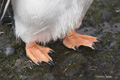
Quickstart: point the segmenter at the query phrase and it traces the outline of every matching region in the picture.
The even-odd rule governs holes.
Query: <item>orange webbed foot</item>
[[[51,65],[54,65],[52,58],[47,54],[50,53],[55,52],[53,50],[47,47],[40,46],[34,42],[30,44],[26,44],[26,53],[27,55],[35,64],[40,65],[41,65],[41,62],[45,62]]]
[[[83,35],[75,32],[75,30],[71,32],[67,35],[65,37],[63,41],[63,44],[67,47],[75,50],[80,46],[86,46],[91,48],[94,49],[93,44],[94,46],[94,42],[98,42],[97,38],[95,37],[90,36],[86,35]]]

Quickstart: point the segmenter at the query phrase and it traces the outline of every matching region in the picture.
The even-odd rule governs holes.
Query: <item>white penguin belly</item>
[[[76,27],[77,27],[80,25],[76,26],[79,22],[81,22],[84,15],[92,2],[92,0],[12,0],[13,10],[14,11],[15,27],[17,37],[20,37],[24,42],[28,43],[36,41],[43,42],[49,42],[51,40],[55,40],[60,37],[64,35],[69,32]]]

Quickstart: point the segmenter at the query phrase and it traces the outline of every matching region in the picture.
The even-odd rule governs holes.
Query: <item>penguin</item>
[[[58,39],[63,39],[63,44],[68,48],[75,50],[77,50],[79,46],[86,46],[91,48],[94,49],[93,44],[95,43],[93,42],[98,42],[98,39],[95,37],[87,35],[80,34],[75,31],[78,27],[79,28],[86,13],[93,1],[94,0],[3,0],[2,6],[1,7],[0,20],[1,22],[3,18],[8,7],[11,5],[14,22],[15,30],[15,36],[16,34],[17,38],[21,38],[24,43],[26,44],[25,48],[26,50],[26,54],[35,64],[40,65],[41,65],[41,62],[45,62],[51,65],[54,65],[52,58],[48,55],[48,53],[52,53],[55,51],[47,47],[36,44],[39,42],[42,43],[47,43],[51,41],[52,40],[54,41]]]

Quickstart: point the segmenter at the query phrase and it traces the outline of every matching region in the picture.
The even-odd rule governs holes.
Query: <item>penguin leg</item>
[[[48,55],[48,53],[52,53],[53,51],[53,50],[47,47],[39,46],[36,42],[32,42],[34,43],[26,44],[26,53],[27,55],[35,64],[40,65],[41,65],[41,63],[42,61],[47,63],[51,65],[54,65],[52,58]]]
[[[97,38],[95,37],[90,36],[86,35],[83,35],[75,32],[75,30],[71,31],[68,35],[66,35],[63,41],[63,44],[67,47],[72,49],[77,50],[79,46],[86,46],[91,48],[94,49],[93,44],[94,46],[94,42],[98,42]]]

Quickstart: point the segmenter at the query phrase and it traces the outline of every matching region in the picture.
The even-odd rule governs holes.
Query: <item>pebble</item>
[[[15,54],[15,50],[14,47],[9,46],[5,48],[4,52],[6,56],[10,56],[14,54]]]
[[[102,14],[102,17],[103,21],[109,22],[114,16],[114,13],[112,12],[110,12],[106,10],[101,10]]]

